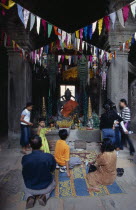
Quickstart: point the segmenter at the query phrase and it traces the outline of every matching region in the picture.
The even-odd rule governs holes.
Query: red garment
[[[78,105],[78,103],[76,101],[70,100],[67,102],[66,103],[63,108],[62,112],[61,112],[64,117],[69,117],[69,116],[75,109]]]

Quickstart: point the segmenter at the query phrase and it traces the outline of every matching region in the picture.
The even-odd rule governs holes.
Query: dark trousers
[[[21,134],[20,143],[22,147],[25,147],[29,145],[30,137],[31,137],[30,126],[26,125],[21,125]]]
[[[134,153],[135,151],[134,145],[133,144],[128,134],[125,134],[123,131],[122,134],[122,144],[124,144],[128,143],[129,147],[130,153]],[[130,128],[130,122],[128,122],[127,127],[128,132]]]
[[[121,140],[121,135],[120,128],[119,127],[115,127],[115,148],[119,148],[122,149]]]

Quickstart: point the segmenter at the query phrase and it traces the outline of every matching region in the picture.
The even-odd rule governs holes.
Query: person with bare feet
[[[30,121],[31,112],[33,108],[33,104],[30,102],[28,103],[27,103],[25,108],[21,114],[20,123],[21,121],[21,136],[20,143],[22,147],[22,151],[20,151],[24,154],[26,154],[27,151],[30,151],[29,143],[30,139],[30,127],[33,126],[33,122],[32,124]]]
[[[53,178],[52,172],[54,172],[56,167],[56,162],[53,156],[54,155],[48,154],[50,153],[45,153],[42,151],[40,149],[42,145],[42,138],[37,135],[32,138],[30,142],[32,149],[32,153],[27,155],[24,155],[22,159],[22,172],[25,186],[24,187],[25,196],[26,204],[26,209],[33,208],[37,198],[38,200],[40,205],[45,206],[47,201],[50,197],[50,193],[54,190],[56,184]]]
[[[117,157],[116,153],[114,149],[114,146],[111,140],[107,138],[105,139],[104,139],[102,144],[101,147],[101,152],[97,157],[95,162],[96,170],[87,174],[87,180],[89,185],[89,189],[87,190],[92,191],[99,192],[100,190],[99,186],[102,185],[112,185],[116,178],[116,167]]]

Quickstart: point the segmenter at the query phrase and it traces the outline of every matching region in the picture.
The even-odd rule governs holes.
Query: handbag
[[[122,168],[117,168],[117,175],[118,177],[122,177],[124,173],[124,169]]]
[[[88,173],[95,172],[97,169],[95,165],[91,164],[89,167]]]

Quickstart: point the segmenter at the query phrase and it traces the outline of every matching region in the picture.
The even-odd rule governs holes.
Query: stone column
[[[109,70],[108,73],[108,83],[107,87],[108,97],[109,98],[118,105],[121,98],[126,98],[124,99],[128,100],[128,55],[122,52],[119,52],[116,57],[116,59],[113,59]]]
[[[25,58],[20,57],[19,53],[17,52],[10,51],[9,53],[8,64],[8,136],[12,138],[12,137],[16,136],[16,134],[20,133],[20,116],[21,112],[25,106],[26,104],[26,102],[31,101],[32,97],[32,75],[31,64],[26,60],[23,59]]]

